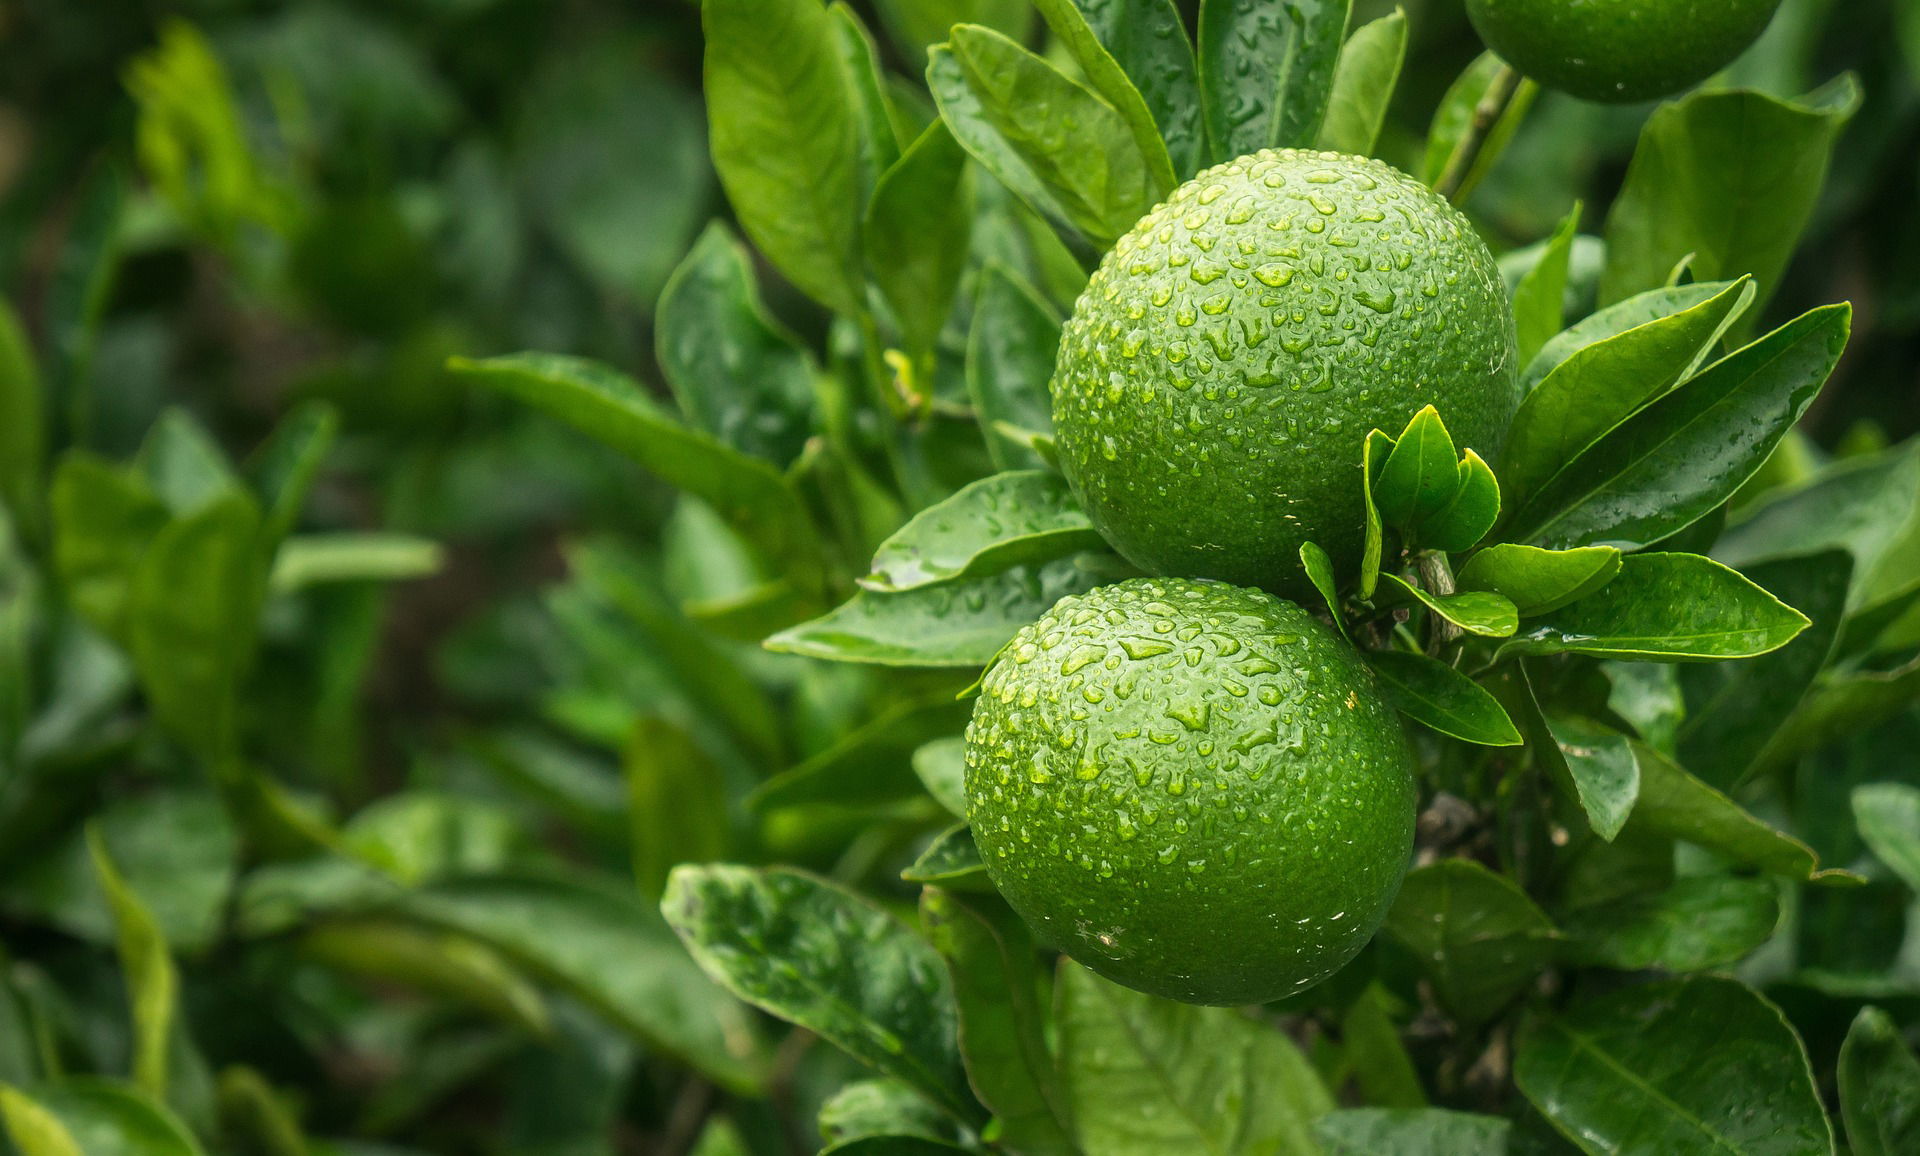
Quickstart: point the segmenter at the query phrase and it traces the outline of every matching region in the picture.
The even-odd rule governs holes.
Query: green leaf
[[[117,949],[127,989],[133,1028],[132,1075],[137,1087],[157,1101],[164,1101],[167,1095],[169,1054],[172,1049],[178,985],[177,973],[166,941],[149,910],[118,871],[97,825],[88,825],[87,840],[93,866],[112,911],[117,930]]]
[[[768,1057],[748,1012],[700,974],[655,910],[627,888],[555,876],[479,876],[444,881],[405,895],[394,908],[410,919],[474,938],[543,980],[560,987],[651,1048],[683,1062],[725,1088],[750,1094],[764,1085]]]
[[[1467,551],[1479,543],[1494,528],[1502,508],[1501,487],[1490,466],[1470,447],[1457,466],[1458,482],[1452,500],[1438,512],[1417,524],[1410,532],[1416,544],[1426,549],[1455,553]]]
[[[1328,610],[1332,623],[1344,638],[1350,639],[1341,609],[1337,580],[1331,559],[1323,549],[1313,542],[1303,542],[1300,548],[1299,555],[1303,571],[1322,598]]]
[[[1715,557],[1737,568],[1768,561],[1797,559],[1841,549],[1852,555],[1855,564],[1845,606],[1849,615],[1860,615],[1877,606],[1896,605],[1911,590],[1916,579],[1912,550],[1920,538],[1920,443],[1910,443],[1882,453],[1840,460],[1825,468],[1806,483],[1761,500],[1728,528],[1713,548]]]
[[[1383,690],[1394,707],[1418,722],[1442,733],[1467,742],[1490,746],[1515,746],[1524,740],[1497,700],[1470,678],[1442,662],[1419,654],[1383,650],[1364,653],[1367,663],[1380,678]]]
[[[1507,1152],[1512,1123],[1507,1119],[1434,1108],[1407,1109],[1357,1108],[1332,1111],[1317,1121],[1315,1131],[1328,1156],[1461,1156],[1493,1156]]]
[[[70,451],[55,470],[49,500],[53,531],[55,569],[70,601],[91,624],[110,637],[124,642],[127,632],[127,614],[135,570],[143,553],[168,520],[167,509],[149,489],[138,469],[116,465],[82,451]]]
[[[926,698],[911,700],[887,709],[806,760],[764,782],[747,800],[757,810],[804,804],[870,806],[915,797],[920,793],[907,768],[916,751],[938,737],[950,735],[964,726],[972,704],[958,701],[948,692]]]
[[[1476,59],[1449,87],[1437,108],[1429,129],[1420,175],[1423,182],[1436,186],[1447,172],[1449,164],[1472,132],[1478,109],[1498,80],[1505,64],[1490,50]],[[1488,129],[1480,153],[1452,197],[1457,204],[1464,201],[1490,170],[1512,140],[1539,90],[1533,81],[1523,80],[1498,120]]]
[[[1740,864],[1800,881],[1845,885],[1861,883],[1860,877],[1844,870],[1820,867],[1818,856],[1803,842],[1771,827],[1738,806],[1725,795],[1692,776],[1653,748],[1635,741],[1633,749],[1641,776],[1640,794],[1629,825],[1690,842]]]
[[[1714,977],[1693,977],[1635,987],[1579,1003],[1562,1015],[1530,1024],[1517,1041],[1513,1077],[1524,1094],[1564,1135],[1589,1154],[1640,1151],[1668,1153],[1831,1153],[1833,1139],[1802,1044],[1777,1007],[1738,981]]]
[[[1351,5],[1350,0],[1202,0],[1198,25],[1198,61],[1202,103],[1216,163],[1269,147],[1307,147],[1315,140],[1327,108]]]
[[[1612,544],[1628,548],[1651,544],[1693,523],[1726,501],[1751,478],[1818,394],[1846,346],[1851,314],[1849,305],[1819,307],[1722,360],[1626,420],[1571,459],[1557,475],[1523,501],[1506,528],[1509,537],[1548,546]]]
[[[1194,175],[1206,162],[1206,142],[1195,58],[1181,16],[1173,0],[1073,0],[1097,37],[1139,91],[1169,155],[1175,181]]]
[[[1783,647],[1809,626],[1808,619],[1738,573],[1711,560],[1691,554],[1655,553],[1624,556],[1618,574],[1595,592],[1535,620],[1529,629],[1502,645],[1502,655],[1572,653],[1661,662],[1755,657]]]
[[[842,60],[834,16],[817,0],[705,0],[702,7],[705,53],[703,75],[713,163],[747,235],[774,266],[811,297],[837,312],[858,313],[863,305],[859,263],[861,139],[852,80]]]
[[[154,715],[162,725],[209,763],[219,766],[234,752],[240,682],[252,661],[266,576],[260,545],[260,514],[251,497],[235,490],[189,517],[177,518],[159,532],[141,558],[133,576],[128,613],[128,646]]]
[[[929,357],[946,322],[968,255],[968,242],[973,213],[966,177],[967,156],[943,120],[935,120],[880,179],[863,226],[866,268],[888,303],[910,351]]]
[[[1592,830],[1604,840],[1611,843],[1625,825],[1640,795],[1640,770],[1630,740],[1619,732],[1576,715],[1542,715],[1542,720]]]
[[[1392,13],[1362,26],[1349,35],[1336,64],[1327,108],[1314,147],[1321,150],[1364,156],[1373,154],[1404,64],[1408,37],[1406,13],[1398,7]]]
[[[767,638],[767,649],[839,661],[914,667],[979,667],[988,661],[1020,630],[1064,596],[1091,588],[1098,580],[1068,559],[1038,567],[1022,566],[985,578],[952,581],[897,593],[862,591],[826,615]]]
[[[1125,124],[1148,171],[1153,200],[1159,201],[1180,182],[1154,115],[1142,93],[1095,32],[1075,0],[1033,0],[1056,39],[1079,68],[1092,90],[1119,115]],[[1185,37],[1170,3],[1158,6],[1161,17],[1160,35],[1180,34],[1182,44]]]
[[[440,543],[406,534],[351,531],[297,536],[287,539],[275,554],[268,584],[275,593],[292,592],[316,585],[337,583],[402,581],[432,576],[441,570],[445,557]]]
[[[1460,485],[1459,457],[1449,433],[1433,405],[1428,405],[1416,414],[1396,441],[1373,484],[1373,500],[1385,524],[1398,528],[1410,528],[1441,512],[1452,500]]]
[[[202,1148],[170,1110],[129,1085],[92,1077],[74,1077],[27,1090],[0,1085],[0,1116],[22,1156],[205,1156]]]
[[[293,531],[319,472],[336,439],[340,423],[337,411],[329,404],[315,402],[302,404],[281,420],[265,443],[252,455],[246,470],[265,512],[264,547],[274,548]]]
[[[1511,426],[1501,457],[1501,474],[1518,507],[1567,470],[1579,455],[1650,401],[1666,393],[1690,372],[1698,357],[1715,346],[1725,329],[1752,298],[1752,282],[1743,277],[1706,301],[1593,342],[1562,361],[1525,396]]]
[[[916,1135],[874,1135],[862,1137],[824,1149],[819,1156],[953,1156],[971,1151],[953,1144]]]
[[[457,1001],[515,1027],[543,1034],[552,1031],[551,1013],[539,989],[499,953],[471,939],[377,915],[362,917],[334,915],[298,936],[300,957],[323,967]]]
[[[1731,286],[1732,282],[1707,282],[1654,289],[1598,310],[1551,338],[1534,357],[1525,362],[1521,377],[1522,395],[1530,393],[1554,370],[1583,349],[1654,321],[1671,317],[1696,307],[1718,296]]]
[[[1412,952],[1431,981],[1441,1003],[1463,1022],[1476,1025],[1491,1019],[1529,987],[1553,955],[1558,934],[1549,918],[1511,881],[1465,859],[1446,859],[1408,873],[1383,928]]]
[[[965,820],[967,808],[964,787],[964,740],[958,736],[944,736],[921,745],[912,754],[912,767],[916,776],[932,797],[954,816]]]
[[[953,1133],[952,1121],[913,1087],[895,1078],[860,1079],[845,1085],[821,1106],[815,1119],[823,1140],[833,1146],[868,1137],[917,1138],[944,1143]]]
[[[1425,1108],[1428,1102],[1420,1078],[1387,1005],[1397,1000],[1378,983],[1368,985],[1346,1010],[1340,1021],[1340,1039],[1344,1062],[1367,1101],[1389,1108]]]
[[[1459,589],[1469,591],[1488,591],[1502,594],[1514,603],[1520,618],[1538,617],[1597,592],[1621,570],[1622,553],[1615,547],[1585,547],[1557,552],[1518,544],[1504,543],[1490,546],[1474,554],[1456,577]]]
[[[1853,1156],[1894,1156],[1920,1149],[1920,1062],[1905,1044],[1899,1029],[1888,1015],[1876,1007],[1864,1007],[1856,1017],[1841,1047],[1838,1064],[1838,1081],[1841,1112]]]
[[[210,502],[242,488],[230,460],[203,424],[184,409],[170,408],[163,412],[144,438],[135,460],[152,490],[175,516],[194,513]]]
[[[1374,429],[1364,438],[1361,464],[1365,526],[1363,554],[1357,592],[1362,601],[1373,599],[1380,574],[1384,545],[1384,528],[1374,495],[1375,479],[1394,447],[1393,439],[1380,430]]]
[[[882,174],[896,164],[913,134],[904,139],[897,135],[878,46],[857,12],[843,0],[831,0],[828,6],[833,25],[836,46],[850,86],[860,148],[860,191],[868,205]]]
[[[1038,454],[998,430],[1002,424],[1051,434],[1052,424],[1048,386],[1062,329],[1060,319],[1037,293],[1002,265],[989,263],[982,271],[967,350],[966,371],[968,390],[994,464],[1001,470],[1042,467],[1047,464]]]
[[[1584,207],[1577,203],[1547,241],[1538,258],[1520,279],[1513,293],[1513,308],[1516,324],[1518,364],[1525,367],[1562,328],[1572,247]]]
[[[10,303],[0,302],[0,505],[29,542],[38,538],[44,517],[43,496],[47,436],[45,406],[36,360],[26,335]]]
[[[750,255],[723,222],[711,222],[666,283],[655,312],[655,354],[676,401],[690,423],[736,450],[783,466],[796,458],[807,435],[818,368],[807,348],[764,307],[754,277]]]
[[[482,360],[454,359],[449,366],[456,372],[542,410],[614,448],[668,483],[706,501],[729,525],[803,583],[817,580],[820,564],[819,545],[812,524],[798,498],[781,474],[766,462],[745,455],[680,424],[656,407],[635,381],[601,364],[561,355],[516,354]]]
[[[1851,798],[1853,815],[1862,839],[1877,858],[1911,889],[1920,892],[1920,790],[1903,783],[1885,782],[1867,784],[1854,788]]]
[[[902,871],[901,877],[908,882],[940,885],[960,890],[991,890],[983,862],[968,826],[963,823],[949,828],[937,836],[909,867]]]
[[[1023,148],[999,128],[1002,107],[990,108],[986,99],[972,88],[968,70],[950,44],[940,44],[928,53],[927,82],[944,121],[963,148],[1032,212],[1069,236],[1078,236],[1081,230],[1075,216],[1055,193],[1036,165],[1025,158]],[[1118,116],[1114,115],[1104,123],[1112,131]],[[1090,92],[1082,91],[1083,98],[1098,101]]]
[[[925,930],[949,969],[957,1003],[960,1047],[972,1088],[998,1121],[1005,1141],[1016,1150],[1042,1156],[1072,1156],[1077,1152],[1065,1088],[1046,1043],[1046,1012],[1038,997],[1039,985],[1033,940],[1025,924],[1005,904],[994,898],[964,898],[931,886],[922,892],[920,911]]]
[[[1687,709],[1677,736],[1677,753],[1682,763],[1707,782],[1731,789],[1742,781],[1772,737],[1806,695],[1833,648],[1844,612],[1852,569],[1852,558],[1840,551],[1749,566],[1748,577],[1806,616],[1812,625],[1784,647],[1758,659],[1735,663],[1695,664],[1682,667],[1679,674]]]
[[[1755,91],[1698,92],[1657,109],[1645,125],[1623,188],[1611,209],[1605,231],[1607,259],[1600,286],[1600,299],[1608,304],[1663,284],[1675,263],[1691,253],[1693,277],[1706,282],[1751,273],[1760,287],[1756,315],[1780,285],[1784,271],[1817,202],[1836,140],[1861,99],[1857,82],[1848,76],[1800,102],[1785,102]]]
[[[1818,678],[1799,706],[1769,741],[1748,772],[1750,777],[1762,776],[1788,764],[1797,755],[1857,733],[1898,714],[1920,698],[1920,657],[1892,670],[1828,671]]]
[[[1574,910],[1562,919],[1567,958],[1576,964],[1634,971],[1654,969],[1682,973],[1731,966],[1772,937],[1781,919],[1777,886],[1771,879],[1713,875],[1682,878],[1663,892],[1637,894],[1618,901]]]
[[[925,509],[884,542],[875,555],[871,574],[860,583],[871,591],[898,592],[956,579],[985,577],[1021,565],[1046,562],[1086,550],[1102,549],[1104,543],[1063,478],[1051,472],[1031,470],[1000,473],[971,483],[947,499]]]
[[[913,1085],[963,1121],[979,1123],[981,1114],[968,1090],[957,1047],[954,995],[946,970],[934,949],[886,912],[829,882],[795,871],[718,865],[681,865],[670,876],[661,910],[707,973],[745,1000],[819,1035],[875,1069]]]
[[[1443,596],[1432,594],[1391,573],[1384,572],[1380,575],[1383,585],[1382,592],[1374,601],[1386,606],[1419,604],[1461,629],[1483,637],[1504,638],[1512,635],[1518,627],[1518,616],[1513,603],[1500,594],[1472,591]]]
[[[953,24],[970,22],[996,28],[1018,39],[1024,39],[1032,23],[1032,7],[1028,0],[879,0],[877,5],[886,24],[900,42],[910,60],[920,60],[929,47],[944,41]]]
[[[959,25],[952,32],[948,46],[986,122],[1044,187],[1069,222],[1103,249],[1131,228],[1157,201],[1163,191],[1124,117],[1091,89],[999,33],[977,26]],[[1020,193],[1019,175],[1009,179],[996,168],[998,153],[970,140],[964,118],[948,117],[956,135],[982,163]]]
[[[1286,1035],[1233,1009],[1199,1007],[1158,999],[1116,985],[1071,962],[1063,962],[1056,991],[1060,1066],[1084,1148],[1102,1156],[1154,1156],[1183,1151],[1252,1156],[1304,1156],[1317,1152],[1310,1127],[1334,1103],[1319,1078]]]
[[[659,899],[671,868],[678,863],[711,861],[727,857],[732,841],[726,776],[686,729],[665,719],[644,715],[635,722],[632,738],[625,747],[623,761],[628,795],[631,848],[635,877],[642,895],[651,900]]]

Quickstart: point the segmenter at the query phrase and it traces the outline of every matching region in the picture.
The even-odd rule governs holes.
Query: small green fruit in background
[[[1415,814],[1413,766],[1403,727],[1355,651],[1299,607],[1260,591],[1198,580],[1144,577],[1066,598],[1012,641],[987,673],[966,736],[966,787],[972,832],[996,888],[1043,938],[1114,981],[1163,997],[1208,1005],[1265,1002],[1296,993],[1334,973],[1368,942],[1391,904],[1409,862]]]
[[[1519,71],[1545,85],[1593,101],[1627,103],[1655,99],[1691,87],[1732,62],[1765,30],[1781,0],[1466,0],[1469,17],[1484,42]]]
[[[1051,386],[1056,437],[1063,469],[1095,524],[1126,558],[1151,572],[1204,576],[1300,596],[1308,589],[1297,560],[1302,542],[1319,542],[1344,574],[1358,564],[1364,519],[1360,448],[1370,429],[1400,430],[1423,405],[1435,404],[1459,442],[1492,459],[1517,404],[1513,317],[1496,263],[1465,217],[1425,185],[1379,161],[1328,153],[1266,150],[1210,169],[1180,188],[1119,241],[1090,280],[1063,334]]]

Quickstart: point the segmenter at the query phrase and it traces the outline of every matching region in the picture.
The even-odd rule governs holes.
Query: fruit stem
[[[1495,129],[1518,93],[1523,77],[1511,66],[1503,63],[1474,111],[1468,130],[1451,154],[1435,188],[1438,193],[1457,204],[1468,179]]]
[[[1431,594],[1440,597],[1451,596],[1456,590],[1456,583],[1446,556],[1438,551],[1429,551],[1420,554],[1415,561],[1422,586]],[[1437,615],[1431,615],[1432,628],[1431,649],[1436,651],[1461,635],[1460,629],[1451,622]]]

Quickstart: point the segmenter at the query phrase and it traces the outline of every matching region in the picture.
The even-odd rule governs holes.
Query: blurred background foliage
[[[0,335],[8,373],[34,363],[47,396],[48,456],[64,462],[53,491],[152,535],[143,563],[95,559],[93,587],[59,594],[33,578],[46,528],[17,519],[0,561],[0,1082],[129,1071],[213,1150],[267,1153],[808,1151],[816,1110],[858,1072],[799,1032],[781,1047],[700,976],[652,910],[668,865],[691,858],[798,863],[911,903],[897,874],[946,820],[924,795],[856,808],[748,809],[745,796],[776,772],[896,762],[961,718],[951,677],[874,673],[759,652],[724,607],[765,575],[714,514],[559,424],[450,376],[446,358],[536,348],[600,358],[667,392],[653,321],[662,290],[724,203],[707,161],[696,7],[671,0],[0,0],[0,272],[20,325]],[[1732,69],[1732,79],[1787,97],[1851,69],[1867,94],[1768,322],[1834,299],[1855,302],[1855,339],[1793,453],[1859,455],[1920,432],[1920,11],[1900,0],[1788,0],[1770,33]],[[1467,206],[1497,249],[1525,249],[1583,201],[1591,230],[1619,187],[1648,107],[1606,108],[1547,93]],[[1859,893],[1813,892],[1800,918],[1798,982],[1776,990],[1819,1058],[1867,991],[1817,977],[1886,974],[1902,945],[1906,892],[1878,884]],[[1403,0],[1414,39],[1380,154],[1416,171],[1431,109],[1480,50],[1456,0]],[[880,0],[859,4],[907,106],[923,108],[922,54],[956,19],[988,22],[1040,41],[1024,0]],[[1832,862],[1858,857],[1846,791],[1910,759],[1920,715],[1828,752],[1798,828]],[[219,605],[205,542],[254,543],[291,531],[257,606]],[[770,366],[793,370],[785,330],[833,351],[825,315],[760,265]],[[807,433],[776,416],[745,431],[790,461]],[[1042,254],[1032,276],[1064,307],[1081,273]],[[695,273],[727,268],[727,235],[711,233]],[[1004,198],[980,194],[982,220],[1019,220]],[[1911,1019],[1920,986],[1876,993]],[[1393,6],[1362,0],[1354,26]],[[806,364],[776,388],[806,391]]]

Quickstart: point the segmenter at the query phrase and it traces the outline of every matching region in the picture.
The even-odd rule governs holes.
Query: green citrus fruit
[[[1762,33],[1779,4],[1777,0],[1467,0],[1470,20],[1486,44],[1521,72],[1543,84],[1594,101],[1625,103],[1655,99],[1688,88],[1729,64]]]
[[[1366,434],[1375,426],[1396,435],[1423,405],[1435,404],[1456,440],[1491,459],[1518,403],[1513,320],[1497,265],[1466,219],[1427,187],[1382,162],[1330,153],[1266,150],[1208,170],[1176,191],[1115,245],[1092,277],[1064,330],[1050,390],[1061,465],[1094,522],[1125,557],[1150,572],[1202,576],[1299,595],[1306,591],[1297,551],[1309,539],[1326,548],[1344,574],[1358,562],[1364,522],[1360,454]]]
[[[1354,650],[1301,608],[1261,591],[1193,579],[1142,577],[1066,598],[1016,637],[986,673],[966,736],[965,783],[973,835],[996,888],[1044,939],[1116,982],[1163,997],[1210,1005],[1263,1002],[1296,993],[1333,973],[1365,945],[1387,912],[1408,863],[1415,815],[1412,763],[1402,725]]]

